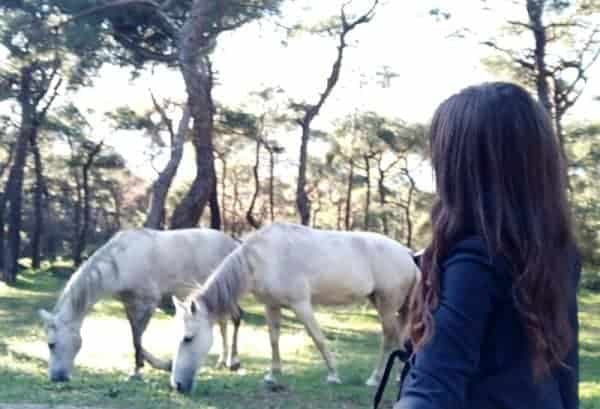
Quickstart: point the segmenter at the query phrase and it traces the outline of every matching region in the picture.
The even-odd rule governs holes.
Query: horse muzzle
[[[189,381],[185,381],[177,380],[172,377],[171,378],[171,387],[177,391],[178,392],[184,394],[189,394],[192,392],[194,385],[193,378]]]
[[[67,382],[71,379],[67,371],[62,370],[60,371],[55,371],[50,373],[49,377],[52,382]]]

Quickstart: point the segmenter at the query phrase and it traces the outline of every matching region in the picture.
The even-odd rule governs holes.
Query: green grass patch
[[[84,341],[71,382],[64,384],[52,384],[46,379],[47,351],[42,328],[37,316],[37,309],[52,307],[64,282],[61,274],[53,274],[49,268],[39,272],[25,271],[14,288],[0,284],[0,403],[35,403],[120,409],[190,409],[194,408],[221,409],[315,409],[328,408],[353,409],[370,407],[374,390],[363,385],[377,358],[380,336],[378,321],[373,311],[360,305],[348,308],[319,310],[317,317],[327,336],[329,346],[335,353],[343,385],[325,385],[326,370],[321,358],[302,326],[289,312],[285,312],[281,342],[285,389],[276,393],[263,387],[262,378],[270,364],[270,346],[262,308],[247,298],[243,303],[246,314],[240,333],[240,353],[243,367],[240,373],[212,369],[219,351],[220,339],[215,329],[215,342],[208,364],[198,376],[197,388],[191,396],[183,396],[172,391],[168,384],[168,374],[146,368],[143,381],[128,381],[127,376],[133,365],[133,349],[131,345],[129,329],[120,304],[111,300],[102,301],[86,320],[82,330]],[[583,409],[600,409],[600,294],[584,293],[580,296],[581,342],[581,392]],[[158,356],[170,357],[174,347],[174,325],[171,317],[159,312],[154,317],[144,337],[144,345]],[[388,408],[396,390],[391,384],[388,391]]]

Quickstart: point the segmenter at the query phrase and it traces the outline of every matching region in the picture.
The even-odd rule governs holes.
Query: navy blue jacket
[[[569,368],[559,368],[537,383],[533,380],[525,333],[514,305],[511,293],[512,281],[510,267],[504,259],[490,260],[482,240],[477,238],[470,238],[460,242],[453,248],[442,267],[439,307],[433,312],[435,327],[433,338],[411,359],[411,365],[401,386],[400,399],[393,409],[578,409],[578,346],[576,340],[565,361]],[[574,332],[578,333],[576,291],[579,278],[580,264],[573,259],[572,285],[565,290],[569,298],[569,313]]]

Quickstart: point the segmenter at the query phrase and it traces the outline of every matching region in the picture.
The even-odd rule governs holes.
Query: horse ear
[[[50,313],[47,311],[43,309],[39,309],[38,313],[41,319],[45,324],[49,324],[53,323],[54,319],[54,316]]]
[[[172,297],[172,301],[176,309],[177,310],[185,311],[185,306],[184,304],[177,296],[173,295]]]

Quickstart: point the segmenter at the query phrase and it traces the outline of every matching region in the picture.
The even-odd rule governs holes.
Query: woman
[[[411,320],[411,341],[415,351],[404,377],[396,409],[577,409],[578,364],[576,291],[580,270],[571,224],[567,195],[566,166],[549,118],[543,108],[521,87],[506,83],[491,83],[465,89],[442,103],[433,119],[430,136],[432,161],[436,177],[437,199],[432,212],[433,239],[421,258],[422,279],[413,296]]]

